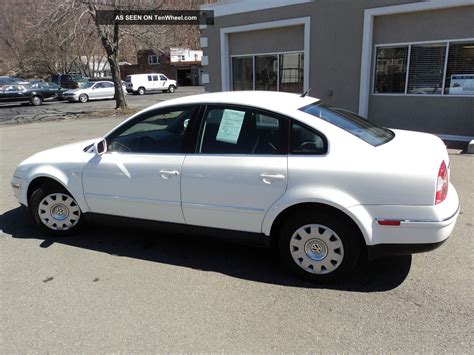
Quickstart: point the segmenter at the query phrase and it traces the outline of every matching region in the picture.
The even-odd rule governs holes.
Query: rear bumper
[[[367,247],[368,255],[368,259],[371,260],[383,257],[409,255],[419,253],[428,252],[436,249],[442,245],[447,239],[445,239],[442,241],[434,243],[412,244],[384,244],[372,245]]]
[[[422,252],[432,250],[442,244],[453,232],[459,212],[459,198],[454,187],[450,184],[448,195],[445,201],[437,205],[426,206],[406,205],[359,205],[349,209],[359,222],[364,235],[369,252],[375,255],[402,255]],[[392,225],[385,225],[381,222],[385,220],[399,222]]]

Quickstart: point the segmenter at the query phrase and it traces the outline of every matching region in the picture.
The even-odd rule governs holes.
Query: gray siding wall
[[[474,97],[454,97],[444,96],[434,97],[412,96],[391,96],[375,95],[371,93],[369,100],[369,118],[385,126],[445,134],[474,136]],[[474,6],[464,6],[464,7],[396,15],[376,17],[374,23],[374,44],[384,44],[408,42],[470,38],[474,38]],[[374,63],[372,63],[372,76],[371,90],[373,87]]]
[[[310,16],[311,21],[310,40],[310,61],[309,84],[312,96],[318,97],[327,102],[357,112],[358,110],[364,9],[418,2],[413,0],[319,0],[310,3],[219,17],[215,18],[215,24],[201,31],[201,37],[208,37],[208,47],[203,49],[209,60],[209,65],[203,69],[210,77],[210,83],[205,86],[206,91],[221,91],[220,28]],[[423,111],[421,107],[433,104],[434,100],[426,97],[420,104],[419,98],[403,97],[391,97],[384,101],[369,102],[369,117],[378,122],[394,127],[409,128],[435,132],[440,126],[442,133],[453,134],[474,135],[472,124],[468,122],[468,116],[472,111],[472,98],[435,98],[437,108],[431,111]],[[459,37],[459,33],[465,33],[464,37],[468,37],[474,26],[466,19],[473,14],[462,15],[459,20],[454,13],[466,11],[466,8],[391,16],[376,19],[374,37],[374,41],[394,42],[403,41],[426,40],[426,34],[430,33],[438,39],[445,39],[450,36]],[[237,35],[231,34],[229,43],[233,54],[248,54],[251,49],[261,53],[265,44],[256,40],[253,34],[241,34]],[[265,30],[265,38],[272,37],[272,31],[275,45],[279,48],[290,44],[282,44],[289,39],[276,30]],[[430,13],[443,17],[445,11],[449,19],[427,22],[431,17]],[[453,116],[447,121],[440,116],[450,110]],[[448,110],[442,107],[444,101],[450,101]],[[292,41],[301,41],[302,37],[294,35]],[[242,44],[242,48],[238,50],[237,41],[247,42]],[[402,26],[412,27],[405,31]],[[413,124],[414,120],[423,124]],[[427,125],[426,120],[432,120]]]

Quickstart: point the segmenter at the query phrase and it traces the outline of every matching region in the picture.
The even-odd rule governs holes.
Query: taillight
[[[435,205],[440,203],[445,200],[448,192],[448,187],[449,183],[448,178],[448,171],[446,165],[444,161],[442,161],[441,165],[438,172],[436,188]]]

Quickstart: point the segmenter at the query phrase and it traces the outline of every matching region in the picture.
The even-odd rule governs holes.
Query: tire
[[[141,87],[140,87],[137,92],[139,95],[144,95],[146,91],[145,88]]]
[[[168,89],[169,94],[170,93],[174,93],[176,89],[177,88],[173,85],[170,85]]]
[[[70,235],[76,233],[82,225],[84,219],[79,206],[70,193],[60,185],[56,183],[45,183],[35,190],[32,194],[29,201],[29,210],[35,224],[44,232],[51,235],[58,236]]]
[[[30,99],[30,101],[31,105],[36,106],[38,106],[42,104],[43,100],[40,96],[32,96]]]
[[[84,103],[88,102],[89,99],[87,94],[83,94],[79,95],[79,101],[82,103]]]
[[[340,280],[350,274],[355,268],[358,262],[361,250],[359,235],[360,231],[354,229],[352,225],[329,211],[314,210],[310,213],[301,213],[292,215],[283,226],[279,233],[278,246],[281,258],[293,272],[306,279],[322,283]]]

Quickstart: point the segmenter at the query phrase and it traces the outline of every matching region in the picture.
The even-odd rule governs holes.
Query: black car
[[[51,82],[60,86],[64,88],[70,89],[74,89],[78,88],[85,82],[89,81],[89,78],[80,74],[53,74],[51,77]]]
[[[48,90],[34,88],[30,85],[10,84],[12,85],[7,84],[0,88],[0,103],[7,102],[30,102],[31,105],[37,106],[42,104],[44,100],[49,98],[53,98],[57,96],[56,92]]]
[[[32,82],[31,80],[31,87],[35,89],[38,89],[50,91],[56,93],[56,99],[61,100],[63,100],[63,93],[69,89],[65,88],[64,88],[54,83],[42,81],[37,81],[33,80]]]

